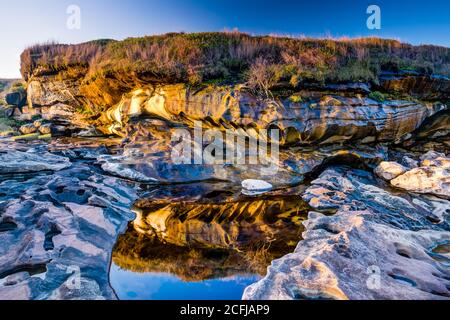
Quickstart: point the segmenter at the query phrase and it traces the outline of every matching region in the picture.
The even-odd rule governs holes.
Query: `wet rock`
[[[44,152],[37,154],[33,153],[4,149],[0,153],[0,174],[26,173],[30,172],[51,171],[58,171],[70,167],[71,163],[69,159]]]
[[[362,167],[372,167],[387,158],[386,148],[363,146],[353,148],[338,146],[323,146],[319,148],[280,149],[278,159],[259,157],[256,164],[251,164],[248,154],[242,155],[239,164],[228,160],[224,162],[193,164],[193,159],[186,158],[186,162],[175,161],[172,152],[177,144],[171,139],[173,130],[167,127],[167,122],[160,122],[156,125],[152,120],[147,123],[140,123],[136,125],[135,131],[129,132],[129,138],[124,146],[123,151],[114,156],[98,158],[100,165],[106,164],[104,170],[120,177],[122,169],[130,169],[127,179],[133,176],[139,177],[138,181],[155,180],[162,184],[171,183],[184,183],[202,181],[228,181],[240,186],[243,181],[248,179],[263,180],[277,188],[300,183],[309,175],[312,175],[333,163],[350,163]]]
[[[124,166],[119,163],[113,163],[107,162],[102,164],[102,169],[107,172],[116,176],[120,177],[134,181],[148,183],[156,183],[159,181],[155,179],[147,176],[131,168]]]
[[[303,235],[304,239],[293,253],[273,263],[265,279],[247,288],[244,294],[244,299],[268,300],[273,299],[336,299],[340,300],[393,299],[450,299],[450,294],[446,286],[449,273],[445,266],[432,258],[428,249],[442,241],[450,241],[449,233],[427,230],[413,232],[402,230],[370,221],[366,217],[374,214],[369,211],[339,211],[334,217],[328,217],[312,212],[304,226],[308,229]]]
[[[317,212],[311,212],[308,220],[304,223],[306,230],[303,234],[303,239],[293,253],[273,262],[265,278],[245,290],[244,299],[434,299],[450,299],[448,288],[448,280],[450,273],[447,267],[448,258],[435,256],[433,249],[441,243],[448,243],[450,239],[450,201],[419,195],[393,194],[379,185],[370,173],[343,167],[337,167],[326,170],[305,193],[304,198],[316,211],[331,208],[338,212],[332,216],[326,216]]]
[[[34,125],[35,124],[28,124],[21,126],[19,129],[20,132],[25,135],[34,133],[38,130],[37,129]]]
[[[14,274],[13,274],[4,278],[3,281],[3,285],[6,286],[12,286],[16,285],[21,282],[28,280],[30,277],[30,276],[29,272],[19,272]]]
[[[389,181],[401,175],[407,171],[407,169],[403,166],[395,162],[383,162],[375,169],[375,173],[380,177],[388,181]]]
[[[48,175],[38,175],[24,181],[19,176],[0,181],[0,219],[8,218],[9,223],[14,222],[16,228],[0,231],[0,240],[3,244],[0,248],[0,299],[29,299],[38,300],[59,299],[71,300],[116,299],[115,294],[109,284],[108,273],[112,249],[118,234],[124,231],[128,222],[135,216],[129,209],[136,197],[135,188],[116,179],[100,175],[94,172],[87,163]]]

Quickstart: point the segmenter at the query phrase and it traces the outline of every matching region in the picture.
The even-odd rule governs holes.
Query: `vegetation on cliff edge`
[[[415,46],[397,41],[377,38],[341,39],[319,39],[264,36],[251,36],[243,33],[234,32],[230,33],[176,33],[138,38],[130,38],[123,41],[99,40],[76,45],[69,45],[52,43],[32,46],[24,51],[21,56],[21,71],[25,80],[32,75],[55,74],[75,66],[83,67],[85,80],[94,79],[99,76],[106,76],[123,71],[143,75],[156,81],[172,83],[177,82],[195,84],[214,81],[234,83],[245,82],[256,88],[265,90],[281,82],[296,86],[303,81],[323,82],[368,81],[376,83],[381,70],[386,71],[406,70],[429,74],[436,73],[450,76],[450,48],[426,45],[422,46]]]

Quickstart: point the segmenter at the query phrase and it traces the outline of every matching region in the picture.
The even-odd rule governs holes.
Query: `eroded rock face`
[[[251,127],[260,129],[277,128],[281,129],[283,144],[329,144],[353,140],[359,140],[364,142],[391,141],[398,139],[418,128],[425,119],[446,107],[438,104],[421,104],[405,101],[388,101],[380,103],[367,98],[348,98],[340,96],[323,96],[319,99],[303,103],[294,103],[289,100],[283,101],[261,101],[237,87],[233,88],[226,87],[192,92],[183,85],[160,86],[134,91],[117,105],[109,109],[103,116],[100,123],[107,124],[103,129],[109,133],[124,134],[124,129],[129,118],[144,115],[152,115],[170,121],[189,125],[198,120],[204,121],[214,127],[223,128],[236,126],[244,128]]]
[[[58,131],[65,131],[69,133],[75,133],[90,127],[85,115],[80,110],[80,106],[84,104],[85,99],[81,94],[79,88],[80,85],[76,77],[63,80],[49,76],[47,77],[37,78],[29,81],[27,88],[27,102],[28,106],[23,108],[23,113],[18,118],[29,120],[33,117],[38,116],[45,120],[52,122],[55,127],[60,127]]]
[[[129,209],[136,196],[134,187],[114,178],[104,176],[92,170],[89,164],[79,164],[67,169],[63,169],[53,174],[28,176],[24,178],[18,175],[7,178],[0,177],[0,258],[0,299],[31,299],[35,300],[58,299],[116,299],[115,295],[109,284],[108,273],[112,248],[119,233],[124,231],[127,224],[134,216]]]
[[[407,93],[421,99],[430,100],[446,100],[450,99],[450,79],[447,77],[431,75],[424,75],[412,73],[394,73],[384,72],[380,77],[380,83],[383,89],[387,91]]]
[[[370,87],[366,84],[328,84],[315,94],[315,86],[307,86],[300,94],[305,94],[309,97],[303,102],[296,103],[287,98],[270,101],[262,101],[247,91],[241,86],[208,87],[194,90],[183,84],[169,85],[151,85],[132,76],[117,74],[114,79],[97,79],[87,83],[82,82],[85,70],[74,69],[72,76],[35,76],[28,82],[28,108],[24,114],[38,114],[48,120],[58,117],[68,120],[74,125],[84,128],[94,124],[100,132],[126,137],[129,131],[128,123],[134,119],[141,119],[149,116],[164,119],[169,122],[192,126],[193,121],[200,120],[213,127],[221,129],[241,127],[246,128],[264,129],[277,128],[281,130],[283,144],[300,144],[304,145],[341,143],[348,141],[359,141],[365,143],[395,141],[408,138],[410,133],[418,129],[423,122],[434,114],[447,108],[441,103],[420,103],[398,100],[379,102],[369,99]],[[444,77],[401,74],[385,74],[380,87],[387,92],[402,92],[422,99],[446,101],[449,93],[448,80]],[[325,90],[332,90],[334,94],[328,94]]]
[[[49,77],[38,80],[33,80],[28,83],[27,92],[27,101],[29,106],[34,107],[41,107],[50,106],[54,105],[61,104],[69,105],[77,102],[74,97],[78,95],[76,91],[77,89],[76,83],[73,83],[69,81],[58,81]]]
[[[446,153],[450,152],[450,109],[446,109],[438,112],[423,122],[418,129],[405,137],[407,139],[402,143],[406,147],[416,149],[424,153],[431,149]]]
[[[334,216],[326,216],[320,213],[312,212],[305,224],[304,240],[300,242],[295,252],[273,262],[264,279],[246,289],[244,299],[388,299],[450,299],[449,282],[448,256],[433,251],[442,244],[450,242],[449,224],[450,202],[429,196],[401,195],[394,195],[377,184],[372,175],[363,171],[337,167],[324,172],[306,192],[304,198],[316,210],[338,210]]]

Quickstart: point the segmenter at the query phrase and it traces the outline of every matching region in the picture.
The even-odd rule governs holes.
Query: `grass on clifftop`
[[[450,48],[434,46],[414,46],[397,41],[375,38],[345,39],[320,39],[262,36],[254,37],[243,33],[234,32],[230,33],[176,33],[138,38],[130,38],[123,41],[99,40],[77,45],[50,44],[36,45],[25,50],[21,56],[21,71],[25,80],[32,75],[53,74],[67,70],[73,66],[80,66],[86,69],[85,80],[94,79],[99,76],[106,76],[123,71],[145,76],[163,82],[178,82],[194,84],[209,82],[245,82],[257,89],[266,90],[283,81],[295,87],[302,81],[333,81],[337,82],[356,81],[366,81],[377,82],[380,70],[394,71],[407,70],[430,74],[435,73],[450,76]]]

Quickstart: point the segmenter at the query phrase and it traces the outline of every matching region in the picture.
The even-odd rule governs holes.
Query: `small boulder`
[[[52,132],[52,128],[50,124],[44,124],[38,127],[38,131],[43,135],[51,134]]]
[[[20,132],[25,135],[35,133],[37,132],[37,128],[32,124],[28,124],[21,126],[19,129]]]
[[[248,194],[248,192],[252,193],[254,192],[259,193],[263,193],[271,190],[273,187],[271,184],[265,181],[261,180],[260,180],[249,179],[242,182],[242,187],[244,190],[243,194]]]
[[[407,171],[407,168],[395,162],[381,162],[380,164],[375,170],[376,175],[385,180],[390,181],[403,174]]]
[[[430,194],[450,199],[450,169],[441,167],[432,166],[428,167],[420,167],[407,172],[391,181],[391,184],[396,187],[412,192],[423,194]]]

